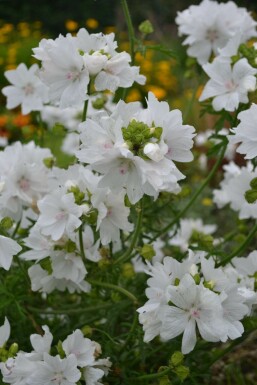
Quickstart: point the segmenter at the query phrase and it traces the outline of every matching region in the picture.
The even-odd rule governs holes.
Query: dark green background
[[[45,0],[0,0],[0,19],[16,24],[22,21],[42,21],[44,31],[53,34],[65,33],[65,20],[72,19],[82,23],[88,18],[96,18],[100,23],[100,29],[106,26],[115,25],[122,27],[124,23],[123,15],[121,9],[120,0]],[[132,15],[133,21],[137,24],[148,18],[154,23],[157,33],[158,31],[168,32],[173,31],[174,27],[172,25],[178,10],[182,10],[193,4],[198,4],[202,1],[178,0],[128,0],[128,4]],[[245,7],[250,11],[257,11],[257,0],[236,0],[236,4]]]

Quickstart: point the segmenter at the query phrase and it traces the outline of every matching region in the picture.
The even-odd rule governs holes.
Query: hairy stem
[[[117,264],[125,262],[130,258],[131,254],[136,246],[138,241],[139,233],[140,235],[142,221],[143,213],[143,198],[140,202],[140,206],[138,209],[138,216],[136,226],[132,240],[129,247],[124,254],[119,257],[115,262],[114,260],[114,264]]]
[[[89,279],[88,282],[93,285],[101,287],[106,288],[112,289],[121,293],[127,297],[131,300],[136,304],[138,303],[138,301],[136,297],[130,292],[122,287],[109,283],[105,282],[101,282],[94,280]]]

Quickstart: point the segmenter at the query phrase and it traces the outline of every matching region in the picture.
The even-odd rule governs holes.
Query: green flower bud
[[[86,325],[82,327],[81,330],[84,336],[91,336],[93,332],[93,329],[88,325]]]
[[[75,202],[76,204],[81,205],[85,197],[85,193],[80,190],[78,186],[71,186],[68,190],[68,192],[73,193]]]
[[[152,259],[156,254],[156,253],[152,245],[148,244],[145,244],[139,251],[140,255],[145,259],[151,261]]]
[[[13,343],[10,347],[9,349],[8,356],[10,357],[14,357],[17,353],[19,349],[18,345],[17,343]]]
[[[175,351],[171,357],[170,361],[170,365],[172,368],[182,364],[184,360],[184,355],[179,351]]]
[[[132,264],[130,263],[124,263],[122,266],[122,275],[123,277],[128,279],[133,277],[135,276],[135,272]]]
[[[257,177],[255,178],[253,178],[250,183],[251,188],[255,190],[257,190]]]
[[[183,365],[179,365],[181,366],[176,367],[174,371],[181,381],[183,381],[189,376],[190,372],[189,368]]]
[[[146,20],[142,22],[139,26],[139,31],[145,35],[147,35],[154,32],[154,29],[152,23],[148,20]]]
[[[105,95],[101,95],[103,96],[97,98],[97,99],[92,102],[92,104],[93,108],[98,110],[102,109],[105,105],[107,101],[107,97]]]
[[[43,158],[43,162],[46,167],[50,169],[54,166],[55,162],[55,159],[53,157],[49,157],[44,159]]]
[[[14,223],[13,219],[9,217],[5,217],[1,220],[0,225],[0,227],[4,230],[9,230],[11,227],[12,229],[12,227]]]
[[[62,345],[62,341],[59,340],[57,345],[57,349],[58,353],[59,354],[61,358],[65,358],[66,356],[66,355],[63,349]]]
[[[212,280],[208,281],[205,281],[204,283],[204,287],[206,287],[208,289],[213,290],[214,286],[215,286],[215,282]]]
[[[248,203],[252,204],[256,202],[257,198],[257,190],[253,189],[249,190],[247,190],[244,195],[245,195],[245,198]]]

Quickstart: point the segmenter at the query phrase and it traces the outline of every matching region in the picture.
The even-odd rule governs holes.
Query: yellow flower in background
[[[96,19],[92,18],[88,18],[86,21],[86,23],[85,23],[87,28],[91,29],[95,29],[98,28],[99,24],[99,23]]]
[[[0,33],[7,34],[13,31],[14,27],[13,24],[9,23],[5,23],[7,24],[4,24],[0,31],[2,32]]]
[[[202,205],[207,206],[212,206],[213,204],[213,203],[212,199],[205,197],[207,198],[202,199]]]
[[[76,21],[69,19],[65,22],[65,27],[68,31],[72,32],[78,29],[78,23]]]
[[[107,26],[106,28],[105,26],[104,33],[106,34],[115,33],[116,32],[116,28],[113,26]]]
[[[157,99],[161,100],[159,99],[164,99],[167,95],[167,91],[164,89],[158,86],[154,85],[148,85],[145,87],[148,92],[150,91],[154,93],[153,94],[157,97]]]
[[[128,96],[127,94],[126,101],[127,103],[137,101],[141,99],[141,93],[136,89],[132,89],[131,91],[130,89]]]

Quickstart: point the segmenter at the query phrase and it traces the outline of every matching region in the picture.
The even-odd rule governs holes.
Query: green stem
[[[183,118],[183,120],[185,123],[188,117],[191,112],[196,96],[198,88],[198,86],[197,86],[192,93],[192,95],[188,104],[187,105]]]
[[[16,225],[14,230],[12,234],[12,238],[14,239],[17,233],[21,223],[21,220],[19,220]]]
[[[78,230],[79,236],[79,240],[80,250],[81,256],[83,260],[83,261],[85,265],[86,259],[86,257],[84,249],[83,238],[83,223],[82,223],[79,228],[79,232]]]
[[[133,335],[136,327],[137,326],[137,322],[138,316],[137,318],[137,313],[135,313],[134,316],[133,322],[130,329],[127,337],[119,352],[120,354],[123,350],[124,351]]]
[[[171,368],[168,368],[158,373],[150,374],[137,377],[133,378],[130,379],[133,381],[140,380],[138,381],[145,380],[149,380],[158,378],[162,377],[167,374],[171,371]]]
[[[132,65],[134,64],[135,54],[134,44],[135,38],[134,30],[127,2],[126,0],[121,0],[121,3],[123,11],[127,25],[129,38],[130,46],[131,64]]]
[[[53,309],[42,309],[31,306],[27,306],[27,308],[33,312],[41,314],[58,314],[56,315],[63,314],[70,314],[85,313],[89,312],[104,309],[113,306],[113,304],[107,303],[108,304],[104,303],[106,304],[97,305],[89,307],[82,308],[68,309],[57,309],[59,310]]]
[[[135,231],[131,242],[129,247],[126,252],[122,255],[116,260],[115,259],[114,264],[118,264],[124,262],[130,258],[130,256],[137,244],[139,235],[141,230],[141,226],[143,214],[143,200],[142,198],[140,202],[140,206],[138,209],[138,216]]]
[[[40,144],[42,148],[44,144],[44,137],[45,131],[44,124],[42,120],[42,117],[40,111],[37,111],[37,120],[39,125],[40,131]]]
[[[84,106],[82,116],[81,122],[84,122],[86,119],[88,106],[89,100],[88,98],[86,101],[85,99]]]
[[[230,261],[233,257],[240,255],[253,238],[255,235],[257,231],[257,223],[256,223],[246,238],[241,244],[238,248],[237,248],[230,254],[221,261],[218,265],[219,266],[225,264]]]
[[[122,287],[109,283],[96,281],[89,279],[91,280],[87,280],[90,284],[95,285],[100,287],[112,289],[119,292],[123,294],[131,300],[136,304],[138,303],[138,301],[136,297],[130,292]]]
[[[151,240],[151,242],[152,242],[157,239],[160,235],[163,235],[167,233],[178,221],[187,211],[192,205],[204,189],[208,184],[216,172],[223,160],[227,145],[223,144],[222,150],[214,166],[209,174],[198,189],[195,192],[190,200],[187,204],[175,217],[167,226],[156,234]]]

